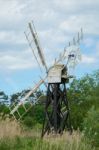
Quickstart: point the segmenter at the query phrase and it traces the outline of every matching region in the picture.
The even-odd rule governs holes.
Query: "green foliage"
[[[42,124],[44,119],[44,106],[42,105],[36,104],[38,105],[35,105],[33,112],[34,113],[33,118],[34,119],[36,123],[38,123]]]
[[[44,119],[44,106],[40,104],[36,104],[36,105],[32,107],[28,113],[24,116],[22,120],[23,120],[23,124],[27,125],[26,126],[31,128],[37,126],[41,128],[41,125],[39,124],[42,124]]]
[[[0,91],[0,105],[6,104],[7,106],[9,103],[8,96],[2,91]]]
[[[24,90],[20,92],[12,94],[10,98],[11,104],[16,103],[14,102],[18,103],[30,90],[26,89],[28,90]],[[33,101],[34,98],[38,99],[42,94],[43,96],[43,91],[39,91],[41,90],[37,91],[36,93],[31,94],[29,98],[28,97],[28,101],[31,101],[31,98]]]
[[[83,129],[82,124],[84,117],[86,117],[86,114],[90,108],[94,105],[97,108],[99,108],[99,93],[98,95],[99,89],[99,80],[98,82],[99,76],[99,71],[97,71],[91,75],[87,75],[78,80],[75,79],[71,84],[69,89],[68,90],[68,97],[70,105],[71,113],[72,124],[74,129],[80,128],[81,130]]]
[[[2,91],[0,91],[0,100],[3,99],[7,100],[8,98],[8,96]]]
[[[32,117],[28,116],[26,116],[23,121],[24,125],[25,125],[30,128],[34,128],[33,127],[35,124],[35,122]]]
[[[99,147],[99,109],[95,109],[95,107],[92,107],[88,112],[86,118],[84,118],[83,126],[84,130],[84,133],[89,139],[93,146],[94,145]]]
[[[9,111],[10,112],[8,107],[6,105],[2,104],[0,106],[0,113],[2,116],[3,119],[8,113],[9,115]]]

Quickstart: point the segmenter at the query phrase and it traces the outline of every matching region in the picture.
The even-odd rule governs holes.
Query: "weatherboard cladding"
[[[48,83],[60,83],[61,82],[62,72],[62,71],[64,67],[64,65],[60,64],[56,64],[58,65],[55,65],[51,68],[49,69],[48,76]]]

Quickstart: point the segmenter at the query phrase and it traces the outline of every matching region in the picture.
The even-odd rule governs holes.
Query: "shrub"
[[[32,117],[28,116],[26,116],[23,121],[24,125],[25,125],[30,128],[32,128],[35,124],[35,122]]]
[[[88,112],[86,118],[85,118],[83,123],[84,133],[89,139],[92,144],[92,145],[99,146],[99,109],[95,110],[95,109],[94,105]]]

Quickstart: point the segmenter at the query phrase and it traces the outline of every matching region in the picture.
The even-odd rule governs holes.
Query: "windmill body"
[[[77,41],[74,37],[73,39],[73,43],[69,42],[69,46],[65,48],[64,49],[64,50],[55,61],[55,62],[49,69],[48,67],[41,47],[39,42],[37,33],[34,26],[33,22],[31,23],[28,24],[29,33],[25,32],[25,35],[30,47],[32,50],[34,56],[41,70],[42,66],[45,68],[45,77],[40,79],[40,80],[26,95],[26,96],[17,103],[10,107],[11,112],[10,112],[16,119],[16,112],[20,119],[28,112],[35,103],[33,103],[29,102],[30,105],[29,108],[26,108],[25,106],[25,102],[27,102],[29,97],[30,96],[36,92],[43,83],[46,86],[47,90],[45,106],[45,114],[43,126],[42,131],[42,137],[43,137],[45,133],[53,133],[51,132],[62,134],[65,128],[66,129],[67,128],[71,133],[72,131],[70,116],[70,111],[68,103],[66,85],[66,83],[68,83],[70,78],[74,77],[68,74],[68,70],[71,65],[74,66],[77,64],[80,59],[81,56],[79,46],[78,46],[80,41],[82,38],[82,28],[80,33],[78,33],[78,36]],[[18,110],[22,105],[25,112],[22,114],[20,114],[19,110]],[[33,48],[33,45],[35,45],[36,49]]]
[[[50,68],[48,74],[48,80],[47,97],[45,107],[45,117],[42,132],[42,137],[43,137],[45,133],[49,133],[62,134],[65,128],[66,126],[71,133],[72,131],[71,122],[70,118],[70,114],[68,102],[67,95],[66,87],[66,83],[68,83],[69,79],[69,77],[67,75],[67,69],[64,64],[56,64]]]
[[[64,64],[56,64],[50,68],[48,72],[48,79],[47,77],[48,83],[61,83],[63,79],[66,79],[67,77],[67,70]]]

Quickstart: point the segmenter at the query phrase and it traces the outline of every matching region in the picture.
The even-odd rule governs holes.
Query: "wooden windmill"
[[[28,28],[29,32],[25,32],[25,35],[30,47],[32,50],[35,58],[40,68],[41,68],[41,64],[45,69],[45,77],[44,77],[34,86],[32,90],[27,93],[25,97],[20,100],[17,104],[15,104],[10,108],[11,112],[10,112],[14,117],[16,116],[15,114],[17,113],[17,117],[18,115],[20,120],[24,115],[24,114],[28,112],[33,105],[35,105],[35,103],[28,102],[28,97],[32,95],[31,94],[35,93],[41,85],[46,83],[47,93],[45,105],[45,116],[43,124],[42,133],[42,137],[43,137],[45,133],[49,133],[52,132],[62,134],[65,128],[67,128],[71,133],[72,131],[70,115],[70,112],[67,95],[66,85],[69,81],[70,78],[73,78],[73,75],[69,75],[68,70],[68,68],[76,65],[79,61],[81,57],[79,46],[79,44],[82,38],[83,38],[82,29],[81,30],[78,34],[77,38],[73,38],[73,42],[69,42],[69,46],[67,46],[64,50],[55,61],[55,62],[52,66],[48,68],[47,63],[46,63],[42,48],[41,47],[39,42],[37,33],[34,26],[33,22],[32,22],[28,24]],[[19,110],[20,106],[23,107],[24,111],[24,113],[20,114]],[[25,105],[27,102],[31,105],[27,108]],[[33,46],[35,43],[36,49],[33,48]]]

